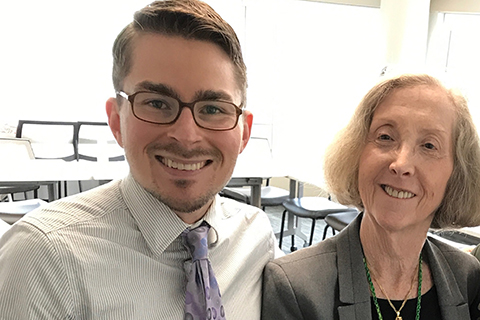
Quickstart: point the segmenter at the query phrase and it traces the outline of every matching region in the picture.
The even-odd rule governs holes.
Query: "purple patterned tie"
[[[200,226],[192,230],[187,229],[182,233],[183,243],[192,257],[192,261],[191,268],[186,268],[187,280],[185,302],[185,320],[225,320],[225,312],[221,300],[221,294],[208,257],[208,246],[207,237],[210,226],[204,221]]]

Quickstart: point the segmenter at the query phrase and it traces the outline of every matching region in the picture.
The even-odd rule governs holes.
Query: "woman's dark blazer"
[[[300,250],[268,263],[264,272],[262,319],[266,320],[297,319],[316,319],[363,320],[372,319],[370,292],[364,267],[362,250],[359,235],[362,213],[352,223],[336,236],[327,239],[314,246]],[[480,263],[475,257],[432,238],[427,238],[422,253],[430,268],[437,291],[441,313],[444,320],[471,319],[471,311],[478,315],[480,296]]]

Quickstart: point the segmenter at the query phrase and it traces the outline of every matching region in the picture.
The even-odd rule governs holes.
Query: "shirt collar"
[[[176,215],[170,208],[160,201],[147,191],[129,174],[122,182],[120,188],[123,197],[128,208],[147,244],[151,251],[156,255],[162,254],[169,245],[188,227],[193,228],[199,225],[204,219],[211,227],[208,236],[208,241],[209,245],[215,245],[220,237],[218,232],[221,221],[227,217],[221,207],[221,201],[219,196],[217,195],[204,217],[192,225],[187,224]]]

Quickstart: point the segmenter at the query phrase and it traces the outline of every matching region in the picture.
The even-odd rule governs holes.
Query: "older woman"
[[[380,83],[370,90],[359,105],[351,121],[328,150],[325,162],[325,177],[331,190],[341,204],[357,206],[363,212],[339,234],[312,247],[300,250],[268,264],[264,273],[263,319],[357,319],[361,320],[370,319],[478,319],[480,315],[480,264],[474,257],[427,236],[428,228],[453,228],[480,225],[480,150],[478,137],[464,98],[428,75],[403,75]]]

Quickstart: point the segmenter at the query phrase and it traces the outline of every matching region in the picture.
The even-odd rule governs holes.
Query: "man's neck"
[[[195,223],[204,217],[210,208],[214,201],[213,202],[213,199],[199,209],[192,212],[180,212],[174,211],[181,220],[190,225]]]

